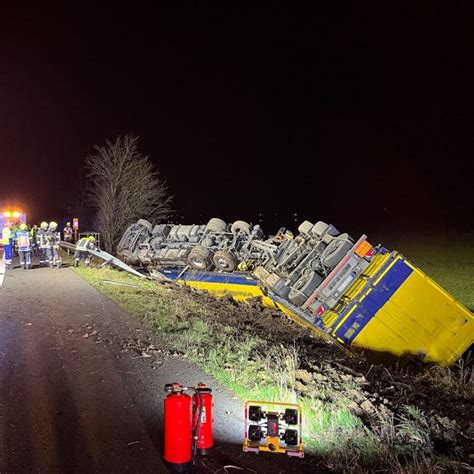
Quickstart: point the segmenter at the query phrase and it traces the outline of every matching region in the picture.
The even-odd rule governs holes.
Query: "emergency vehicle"
[[[4,209],[0,214],[0,244],[1,246],[2,232],[5,225],[8,221],[12,222],[17,225],[27,222],[27,216],[24,212],[17,210]]]

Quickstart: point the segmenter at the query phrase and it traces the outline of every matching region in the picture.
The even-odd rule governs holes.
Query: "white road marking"
[[[0,287],[2,287],[5,274],[5,263],[4,259],[3,250],[0,250],[1,255],[0,264]]]

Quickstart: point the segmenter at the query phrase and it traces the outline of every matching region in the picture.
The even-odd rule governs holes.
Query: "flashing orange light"
[[[21,212],[15,211],[12,213],[12,216],[15,218],[19,218],[21,214],[19,213]]]
[[[6,211],[3,213],[4,217],[10,217],[12,216],[10,211]]]
[[[361,257],[368,257],[372,256],[373,248],[373,246],[369,243],[370,242],[364,241],[356,248],[355,253]]]

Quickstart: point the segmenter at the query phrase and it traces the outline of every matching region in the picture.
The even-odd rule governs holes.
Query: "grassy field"
[[[119,271],[78,268],[74,271],[130,313],[134,314],[151,327],[175,350],[202,367],[243,399],[296,401],[302,404],[305,417],[305,442],[310,452],[316,455],[331,469],[363,471],[375,468],[391,472],[433,472],[439,468],[455,471],[459,468],[459,449],[456,456],[437,451],[435,439],[443,438],[446,444],[456,444],[456,430],[444,422],[446,413],[430,417],[418,405],[418,400],[425,402],[432,394],[420,396],[423,387],[440,387],[449,405],[451,389],[459,401],[472,402],[472,383],[449,369],[418,372],[410,381],[402,374],[388,376],[386,387],[380,385],[380,379],[387,376],[382,369],[376,374],[370,365],[360,368],[344,368],[351,363],[332,346],[328,347],[315,340],[308,340],[305,331],[283,317],[250,305],[217,300],[174,285],[144,281]],[[474,300],[469,282],[473,278],[472,249],[460,248],[440,249],[435,246],[411,246],[402,243],[397,248],[469,307],[474,307]],[[412,383],[417,386],[410,398],[407,389]],[[111,285],[106,280],[124,283],[132,286]],[[393,380],[401,388],[393,390]],[[453,259],[462,252],[463,258]],[[387,395],[375,393],[386,390]]]
[[[465,305],[469,310],[474,311],[474,235],[463,235],[459,237],[439,236],[430,239],[421,234],[409,237],[403,236],[384,236],[381,240],[387,248],[396,249]]]

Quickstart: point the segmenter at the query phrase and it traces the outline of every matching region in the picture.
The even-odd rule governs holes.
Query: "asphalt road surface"
[[[168,472],[162,460],[162,414],[165,383],[178,382],[185,384],[207,383],[214,390],[215,404],[214,434],[217,445],[209,458],[197,461],[194,472],[256,472],[260,473],[319,472],[310,459],[290,459],[281,455],[256,455],[242,453],[243,423],[243,402],[193,365],[167,350],[164,344],[134,317],[123,312],[118,306],[89,285],[68,268],[22,270],[18,265],[14,270],[6,272],[0,294],[0,473],[42,472],[52,473],[81,472],[124,472],[147,473]],[[242,468],[223,470],[228,465]]]

